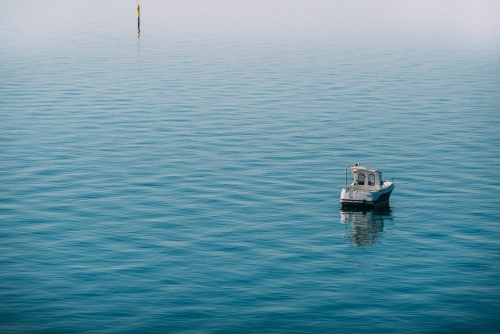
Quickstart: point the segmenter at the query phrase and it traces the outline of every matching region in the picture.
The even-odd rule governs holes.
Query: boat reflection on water
[[[341,216],[341,222],[346,225],[345,238],[352,246],[359,247],[375,245],[383,235],[384,225],[384,220],[392,219],[392,212],[389,206],[378,208],[368,211],[359,209],[341,210],[340,212]]]

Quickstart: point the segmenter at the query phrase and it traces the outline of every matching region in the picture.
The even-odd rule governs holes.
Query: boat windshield
[[[365,183],[365,174],[361,173],[359,173],[358,176],[358,185],[364,185]]]
[[[375,175],[372,173],[368,175],[368,185],[370,186],[374,186],[375,184]]]

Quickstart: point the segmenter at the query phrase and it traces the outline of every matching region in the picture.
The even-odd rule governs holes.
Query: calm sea
[[[431,333],[500,333],[500,6],[494,2],[412,2],[232,1],[141,2],[141,33],[137,32],[136,1],[39,1],[3,1],[0,46],[0,333]],[[386,178],[396,180],[389,210],[373,212],[341,212],[338,201],[347,166],[359,162],[382,170]]]

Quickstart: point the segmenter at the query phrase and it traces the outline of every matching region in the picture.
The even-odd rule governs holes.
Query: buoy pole
[[[140,4],[137,5],[137,9],[138,25],[138,33],[140,33]]]

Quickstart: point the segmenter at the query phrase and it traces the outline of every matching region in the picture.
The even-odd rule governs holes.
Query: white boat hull
[[[340,201],[342,208],[347,207],[353,207],[357,206],[368,207],[375,207],[389,204],[389,199],[392,192],[394,188],[394,183],[390,181],[386,181],[379,189],[373,190],[357,189],[351,185],[342,189]]]

